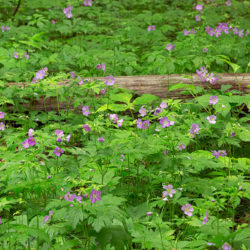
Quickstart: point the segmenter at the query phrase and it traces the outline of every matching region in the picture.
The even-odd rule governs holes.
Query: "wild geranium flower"
[[[71,77],[74,78],[75,78],[75,72],[71,71],[70,74]]]
[[[167,118],[169,117],[162,117],[164,118],[160,118],[159,123],[161,124],[162,128],[168,127],[174,125],[174,121],[171,121]]]
[[[29,148],[30,144],[29,146],[28,139],[27,139],[22,143],[24,148]]]
[[[178,145],[178,149],[181,151],[187,147],[182,143],[179,143]]]
[[[174,49],[175,47],[175,45],[169,44],[167,44],[166,47],[167,50],[169,51]]]
[[[82,85],[83,83],[83,78],[78,78],[79,81],[78,82],[79,85]]]
[[[209,243],[208,241],[207,245],[210,246],[214,245],[215,246],[217,244],[213,243]]]
[[[208,50],[209,49],[205,47],[204,49],[203,47],[203,53],[206,53]]]
[[[115,114],[110,114],[109,117],[110,121],[114,123],[116,123],[118,120],[118,116]]]
[[[155,111],[153,115],[155,115],[155,116],[162,112],[164,110],[162,108],[156,107]]]
[[[145,107],[143,106],[142,106],[139,111],[139,112],[142,117],[146,116],[146,114],[147,112]]]
[[[174,196],[172,195],[176,193],[176,190],[174,190],[172,185],[171,184],[167,185],[169,186],[163,185],[164,190],[165,189],[167,190],[162,192],[163,197],[167,197],[168,196],[172,198]]]
[[[143,120],[139,119],[137,121],[137,126],[138,128],[142,128],[142,121]]]
[[[0,122],[0,130],[4,131],[5,129],[5,124],[2,122]]]
[[[197,5],[196,6],[196,10],[201,11],[203,8],[204,7],[200,4],[199,4]]]
[[[206,118],[210,124],[215,124],[216,122],[216,116],[214,115],[210,115],[212,116],[207,116]]]
[[[50,216],[46,215],[44,218],[43,223],[45,223],[49,221],[50,220]]]
[[[147,212],[147,214],[146,212],[147,216],[151,216],[152,214],[152,212]]]
[[[57,157],[60,157],[64,152],[64,150],[58,147],[57,146],[53,152]]]
[[[84,106],[83,105],[82,110],[83,115],[88,116],[90,114],[89,110],[89,106]]]
[[[236,135],[236,132],[231,132],[230,136],[233,137],[237,136]]]
[[[183,205],[181,208],[182,211],[183,209],[184,213],[184,214],[188,215],[190,218],[193,214],[194,208],[190,206],[192,205],[190,204],[185,204],[187,205]]]
[[[73,8],[73,6],[66,6],[68,7],[63,10],[63,11],[67,18],[71,18],[72,16],[72,12],[71,12]]]
[[[219,78],[215,76],[214,77],[214,73],[210,73],[212,74],[207,75],[206,80],[208,82],[210,82],[210,84],[216,84],[215,80],[216,82]]]
[[[28,134],[29,137],[33,137],[34,133],[34,131],[31,127],[31,129],[29,129]]]
[[[28,143],[30,146],[34,146],[36,143],[36,141],[34,137],[29,137],[28,139]]]
[[[209,103],[212,105],[216,105],[214,104],[218,103],[218,101],[219,101],[217,96],[210,96],[209,101]]]
[[[115,79],[111,74],[109,77],[108,75],[105,79],[104,85],[105,84],[109,86],[111,86],[115,84]]]
[[[104,94],[106,91],[106,89],[101,89],[99,93],[100,94]]]
[[[51,22],[53,25],[57,22],[55,20],[51,20]]]
[[[3,119],[5,116],[5,112],[0,112],[0,119]]]
[[[106,67],[104,63],[100,63],[102,64],[97,64],[96,67],[99,71],[101,68],[104,72]]]
[[[43,69],[39,71],[36,73],[36,75],[35,79],[38,80],[36,79],[41,79],[42,80],[45,76],[46,72],[45,69]]]
[[[217,150],[219,151],[213,150],[212,152],[212,156],[213,154],[217,159],[220,155],[221,156],[223,157],[227,155],[226,151],[224,150]]]
[[[232,248],[230,244],[226,242],[222,245],[222,249],[225,250],[232,250]]]
[[[121,156],[122,158],[119,160],[124,161],[125,157],[124,153],[123,155],[122,153]]]
[[[83,3],[84,6],[92,6],[92,0],[84,0]]]
[[[14,52],[14,58],[18,59],[19,57],[19,56],[18,52]]]
[[[207,223],[209,218],[209,214],[207,210],[206,213],[202,223],[203,225]]]
[[[69,142],[71,137],[70,133],[66,138],[66,141]]]
[[[199,22],[201,21],[200,17],[200,13],[199,15],[196,15],[195,18],[196,21]]]
[[[160,105],[160,106],[162,109],[167,108],[168,104],[166,102],[162,101]]]
[[[121,119],[117,121],[117,126],[120,127],[121,127],[123,123],[123,119]]]
[[[148,31],[155,30],[155,25],[149,25],[147,28]]]
[[[58,137],[63,137],[64,136],[64,132],[61,130],[56,129],[55,132],[55,133],[57,136]]]
[[[197,124],[192,124],[189,133],[190,131],[190,135],[191,133],[193,138],[195,137],[195,134],[199,134],[199,125]]]
[[[29,54],[26,52],[25,51],[25,56],[26,60],[29,60]]]
[[[88,124],[84,124],[83,127],[85,131],[90,132],[91,132],[91,129],[89,125]]]
[[[103,143],[104,143],[104,138],[103,137],[99,137],[97,140]]]
[[[231,6],[231,1],[229,0],[227,0],[225,3],[226,6]]]
[[[147,120],[143,122],[142,125],[141,129],[146,129],[150,126],[150,122],[151,121]]]
[[[100,201],[101,200],[100,195],[101,197],[101,191],[100,191],[93,189],[92,188],[91,194],[90,192],[89,198],[91,201],[91,203],[95,203],[96,201]]]

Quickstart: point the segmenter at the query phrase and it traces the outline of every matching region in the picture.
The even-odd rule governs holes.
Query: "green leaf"
[[[222,85],[221,87],[221,91],[224,92],[228,90],[233,86],[231,85]]]
[[[154,101],[159,99],[160,98],[156,96],[151,94],[143,94],[143,95],[137,98],[133,101],[133,104],[138,105],[142,105],[152,103]]]
[[[132,94],[128,93],[118,93],[120,94],[110,95],[110,99],[114,101],[123,102],[129,104],[132,97]]]
[[[179,89],[184,89],[194,91],[195,89],[194,85],[180,83],[176,83],[170,86],[169,87],[169,92]]]

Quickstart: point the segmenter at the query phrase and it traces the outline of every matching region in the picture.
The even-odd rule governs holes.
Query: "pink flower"
[[[161,108],[164,109],[162,108],[167,108],[168,104],[166,102],[162,101],[160,105]]]
[[[167,50],[169,51],[174,49],[175,47],[175,45],[169,44],[167,44],[166,47]]]
[[[215,124],[216,122],[216,116],[214,115],[210,115],[212,116],[209,116],[206,118],[210,124]]]
[[[111,74],[109,77],[108,75],[105,79],[104,85],[105,84],[109,86],[111,86],[115,84],[115,80],[113,76]]]
[[[208,50],[208,48],[203,48],[203,53],[206,53]]]
[[[147,112],[145,107],[143,106],[142,106],[139,111],[139,112],[142,117],[146,116],[146,114]]]
[[[83,3],[84,6],[92,6],[92,0],[84,0]]]
[[[103,137],[99,137],[97,140],[103,143],[104,143],[104,138]]]
[[[199,4],[197,5],[196,6],[196,10],[201,11],[203,8],[203,6]]]
[[[123,123],[123,119],[121,119],[117,121],[117,126],[120,127],[121,127]]]
[[[14,52],[14,58],[18,59],[19,57],[18,52]]]
[[[152,212],[147,212],[147,214],[146,212],[147,216],[151,216],[152,214]]]
[[[60,156],[64,153],[64,150],[58,147],[57,146],[53,152],[55,155],[59,157]]]
[[[206,214],[203,220],[203,224],[202,222],[203,225],[207,223],[209,218],[209,214],[207,210],[206,213]]]
[[[69,142],[71,137],[70,133],[66,138],[66,141]]]
[[[82,112],[84,116],[88,116],[90,114],[89,110],[89,106],[83,106],[82,108]]]
[[[229,0],[227,0],[225,3],[226,6],[231,6],[231,1]]]
[[[70,73],[70,76],[73,78],[75,78],[75,74],[72,70]]]
[[[3,119],[5,116],[5,112],[0,112],[0,119]]]
[[[216,105],[214,104],[218,103],[218,101],[219,101],[217,96],[210,96],[209,101],[209,103],[212,105]]]
[[[183,209],[184,213],[184,214],[188,215],[190,218],[193,214],[194,208],[190,206],[192,205],[190,204],[185,204],[187,205],[183,205],[181,208],[182,211]]]
[[[196,15],[195,18],[196,21],[199,22],[201,21],[200,17],[200,13],[199,15]]]
[[[29,137],[32,137],[34,134],[34,130],[33,129],[29,129],[28,134]]]
[[[91,132],[91,129],[89,125],[88,124],[84,124],[83,127],[85,131],[90,132]]]

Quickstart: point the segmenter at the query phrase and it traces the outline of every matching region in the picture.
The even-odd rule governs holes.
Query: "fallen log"
[[[152,94],[162,98],[173,99],[186,99],[192,97],[192,96],[183,95],[182,93],[183,89],[179,89],[171,91],[168,89],[175,84],[180,83],[197,86],[205,88],[220,89],[222,85],[233,85],[229,90],[234,89],[245,93],[249,92],[250,77],[249,73],[236,74],[228,73],[221,73],[217,75],[219,78],[214,85],[207,83],[202,82],[197,74],[187,74],[179,75],[175,74],[169,75],[156,75],[134,76],[118,76],[114,78],[116,82],[114,86],[118,85],[123,88],[131,90],[140,95],[143,94]],[[55,110],[55,102],[54,98],[48,98],[48,99],[36,101],[32,106],[34,110],[44,110],[44,100],[48,111],[49,110]],[[9,85],[21,85],[24,87],[33,83],[9,83]],[[96,79],[101,81],[105,81],[105,77],[91,77],[87,79],[93,80]],[[63,109],[70,105],[69,103],[60,103],[60,109]],[[62,82],[58,82],[58,85],[66,84],[72,82],[72,80],[66,80]]]

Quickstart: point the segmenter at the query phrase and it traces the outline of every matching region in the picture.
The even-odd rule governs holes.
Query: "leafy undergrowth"
[[[56,77],[46,77],[37,84],[31,84],[25,88],[1,83],[0,144],[1,197],[0,202],[1,223],[0,228],[0,243],[3,249],[190,249],[232,249],[246,249],[249,244],[249,186],[248,182],[249,170],[249,115],[244,111],[249,105],[249,100],[244,96],[225,91],[227,86],[222,86],[221,90],[209,90],[198,96],[193,92],[195,98],[187,101],[168,99],[162,100],[156,96],[147,94],[137,97],[130,91],[117,87],[114,77],[107,77],[105,82],[86,81],[80,86],[76,78],[70,83],[62,85],[55,84],[67,76],[63,74]],[[32,104],[38,99],[44,99],[44,109],[46,110],[46,98],[54,98],[54,111],[39,111],[32,108]],[[60,109],[59,102],[69,102],[66,109]],[[24,108],[26,101],[31,104]]]

